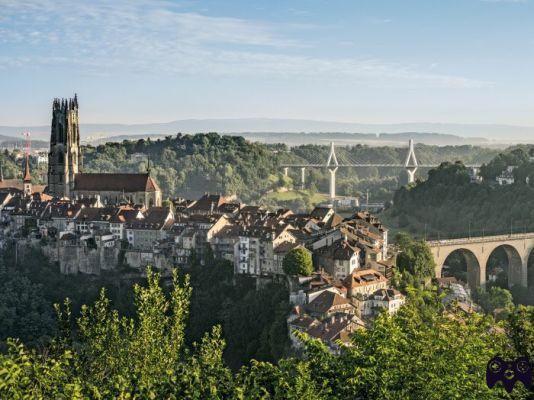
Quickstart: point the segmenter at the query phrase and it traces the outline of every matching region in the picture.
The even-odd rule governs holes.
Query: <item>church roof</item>
[[[156,182],[152,179],[148,173],[82,173],[77,175],[76,173],[74,189],[76,191],[114,191],[119,192],[123,191],[128,193],[135,192],[151,192],[160,191],[160,189]]]
[[[22,192],[24,188],[23,181],[19,179],[4,179],[0,181],[0,191],[4,192],[8,191],[9,192]],[[45,190],[45,185],[32,185],[32,192],[36,192],[41,193]]]

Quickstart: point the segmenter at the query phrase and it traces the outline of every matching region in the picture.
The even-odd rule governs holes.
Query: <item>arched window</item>
[[[59,152],[58,155],[57,160],[58,158],[58,163],[61,164],[65,163],[64,162],[64,156],[62,152]]]

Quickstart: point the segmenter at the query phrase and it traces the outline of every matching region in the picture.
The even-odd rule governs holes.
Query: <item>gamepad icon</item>
[[[522,382],[527,389],[531,388],[533,375],[532,366],[527,357],[521,357],[512,362],[508,362],[499,357],[494,357],[488,362],[486,372],[486,381],[489,388],[493,388],[497,382],[501,381],[505,389],[509,393],[512,391],[515,384],[518,381]]]

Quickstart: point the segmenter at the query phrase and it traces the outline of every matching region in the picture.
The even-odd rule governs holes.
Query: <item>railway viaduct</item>
[[[436,264],[436,276],[441,277],[444,264],[448,256],[457,250],[464,256],[467,266],[467,277],[470,288],[484,287],[486,283],[486,271],[488,259],[493,252],[501,246],[504,250],[508,258],[508,280],[510,287],[514,285],[519,285],[527,287],[529,281],[534,283],[534,267],[531,272],[528,269],[528,261],[531,253],[534,249],[534,233],[526,233],[522,234],[514,234],[494,236],[476,237],[457,239],[429,241],[428,242]]]

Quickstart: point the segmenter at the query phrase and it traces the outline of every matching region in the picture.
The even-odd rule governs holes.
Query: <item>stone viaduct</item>
[[[469,286],[473,288],[481,286],[484,287],[486,282],[486,273],[487,263],[490,256],[497,248],[502,247],[506,253],[508,258],[508,281],[510,286],[519,285],[526,287],[529,282],[534,282],[534,266],[530,272],[528,269],[528,261],[531,253],[534,248],[534,233],[527,233],[523,234],[514,234],[494,236],[476,237],[446,240],[427,241],[436,262],[436,276],[441,277],[443,265],[450,254],[456,251],[461,252],[466,260],[467,268],[467,274]]]

